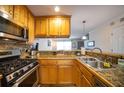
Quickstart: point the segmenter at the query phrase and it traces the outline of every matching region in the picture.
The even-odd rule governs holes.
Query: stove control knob
[[[10,81],[12,78],[12,76],[7,77],[9,78]]]
[[[15,78],[19,76],[19,74],[18,73],[14,73],[13,76]]]
[[[23,68],[22,71],[21,69],[19,73],[21,74],[25,73],[24,72]]]
[[[29,69],[32,67],[28,66],[28,70]]]

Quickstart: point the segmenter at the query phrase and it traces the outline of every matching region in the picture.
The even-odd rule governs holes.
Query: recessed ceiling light
[[[54,10],[56,11],[54,12],[59,12],[60,10],[61,9],[57,6],[55,6]]]

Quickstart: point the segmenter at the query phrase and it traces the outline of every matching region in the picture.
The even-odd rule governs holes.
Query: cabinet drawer
[[[56,65],[57,64],[56,60],[40,60],[39,63],[41,65]]]
[[[73,60],[57,60],[57,64],[60,65],[73,65]]]
[[[55,60],[47,60],[47,64],[50,65],[57,65],[57,61]]]
[[[42,65],[48,65],[47,60],[39,60],[39,64]]]

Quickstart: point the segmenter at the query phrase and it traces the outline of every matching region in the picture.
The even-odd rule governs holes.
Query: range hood
[[[28,39],[28,32],[27,28],[23,26],[23,25],[18,23],[14,21],[8,13],[1,11],[0,12],[0,40],[8,40],[8,39],[12,40],[23,41],[27,41]]]

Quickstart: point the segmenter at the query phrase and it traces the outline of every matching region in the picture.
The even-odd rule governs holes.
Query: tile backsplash
[[[29,48],[29,45],[25,44],[20,44],[22,43],[18,44],[20,43],[13,43],[7,42],[9,43],[4,42],[6,43],[0,42],[0,50],[7,50],[12,49],[16,49]]]

